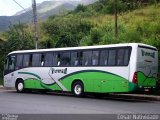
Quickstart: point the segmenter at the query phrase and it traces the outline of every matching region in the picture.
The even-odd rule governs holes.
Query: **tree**
[[[75,8],[76,9],[73,11],[77,12],[85,12],[86,11],[86,7],[84,5],[80,4]]]
[[[93,44],[99,44],[100,41],[103,35],[102,30],[97,28],[92,28],[94,29],[91,29],[90,33],[91,39]]]
[[[52,45],[49,46],[60,47],[65,47],[78,46],[80,42],[81,39],[85,36],[90,33],[90,29],[92,28],[92,24],[88,21],[79,18],[71,17],[67,17],[63,16],[63,17],[55,19],[49,19],[43,24],[42,28],[45,32],[48,36],[49,35],[50,40],[46,40]]]
[[[30,49],[34,48],[34,45],[33,38],[32,34],[28,31],[25,29],[29,26],[25,25],[24,25],[20,23],[19,24],[13,25],[10,26],[8,32],[7,30],[4,34],[6,40],[7,40],[2,48],[2,49],[4,52],[8,52],[16,50]]]
[[[4,61],[6,56],[9,52],[17,50],[30,49],[34,48],[33,39],[33,38],[30,32],[26,30],[27,26],[19,23],[19,24],[14,25],[10,26],[9,30],[4,33],[4,36],[6,40],[3,44],[0,49],[0,77],[1,79],[3,75],[3,71]]]

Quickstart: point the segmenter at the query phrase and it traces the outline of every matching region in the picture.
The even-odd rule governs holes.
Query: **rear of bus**
[[[156,87],[156,85],[158,78],[157,79],[158,75],[158,51],[155,47],[143,44],[138,44],[137,49],[136,72],[134,74],[132,81],[133,83],[137,84],[139,90],[145,91],[148,92],[152,90]]]

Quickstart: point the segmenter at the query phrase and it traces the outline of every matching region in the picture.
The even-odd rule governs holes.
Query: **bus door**
[[[4,86],[11,87],[15,87],[13,86],[14,84],[14,73],[13,73],[15,69],[15,60],[16,56],[14,55],[10,55],[6,58],[5,62],[4,71]]]

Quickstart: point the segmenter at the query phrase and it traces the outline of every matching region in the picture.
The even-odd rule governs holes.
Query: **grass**
[[[138,24],[143,24],[141,23],[146,22],[152,24],[158,23],[159,25],[160,21],[160,3],[155,6],[156,5],[152,5],[144,7],[134,10],[130,12],[128,12],[122,13],[118,15],[118,21],[124,23],[123,25],[129,29],[131,28],[135,28]],[[114,16],[112,15],[105,15],[99,14],[99,15],[95,17],[95,16],[90,17],[86,18],[83,19],[87,19],[93,23],[94,25],[99,26],[104,26],[109,23],[109,24],[114,23]]]

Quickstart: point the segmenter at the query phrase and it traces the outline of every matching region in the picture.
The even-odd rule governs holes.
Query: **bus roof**
[[[103,45],[88,46],[73,47],[58,48],[43,49],[39,49],[27,50],[22,50],[10,52],[8,55],[11,54],[24,53],[39,52],[44,52],[55,51],[59,51],[72,50],[76,50],[91,49],[104,48],[113,47],[117,47],[132,46],[136,46],[141,45],[139,46],[144,46],[158,50],[157,49],[157,48],[152,46],[140,43],[120,43],[122,44],[117,44]]]

